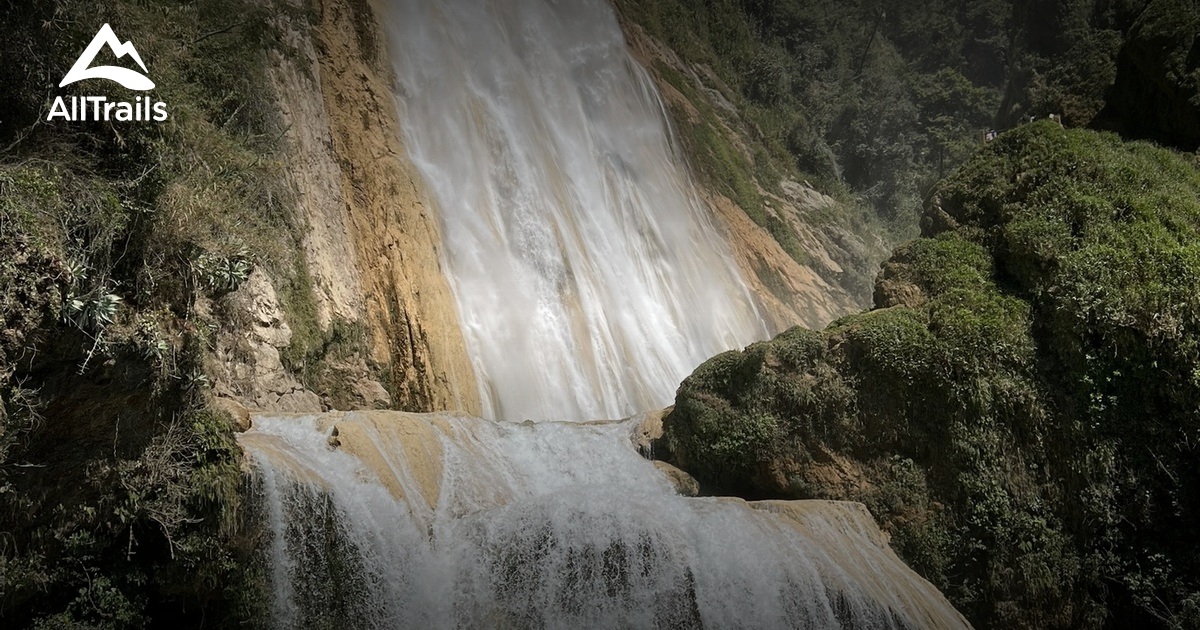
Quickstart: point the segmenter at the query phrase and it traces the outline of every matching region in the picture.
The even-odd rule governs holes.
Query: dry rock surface
[[[458,410],[479,413],[480,402],[452,296],[440,267],[441,238],[436,215],[403,148],[393,92],[393,78],[378,5],[350,0],[324,0],[316,3],[314,24],[279,16],[291,54],[277,54],[271,76],[286,131],[286,169],[305,234],[303,260],[311,282],[318,326],[325,332],[337,324],[366,327],[366,349],[351,358],[337,357],[329,366],[357,408],[395,408],[413,411]],[[269,276],[259,271],[234,298],[247,324],[240,331],[225,333],[216,356],[216,395],[237,400],[248,408],[283,412],[318,411],[335,403],[306,389],[283,367],[279,352],[289,344],[292,332]]]

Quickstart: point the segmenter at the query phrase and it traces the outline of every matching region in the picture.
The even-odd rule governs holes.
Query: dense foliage
[[[622,14],[666,43],[688,63],[711,68],[720,81],[706,81],[706,87],[723,95],[746,121],[752,163],[708,157],[723,152],[710,143],[694,142],[693,162],[745,208],[755,208],[749,173],[770,189],[782,173],[809,181],[826,193],[863,199],[901,235],[908,235],[924,194],[974,150],[986,129],[1008,129],[1030,116],[1061,115],[1068,126],[1099,126],[1193,150],[1200,144],[1200,61],[1195,44],[1200,8],[1188,0],[952,0],[619,0]]]
[[[844,320],[823,334],[800,331],[705,364],[684,386],[669,431],[678,459],[710,481],[758,494],[855,498],[867,501],[893,532],[897,548],[977,620],[998,624],[1091,625],[1152,614],[1168,625],[1195,623],[1200,597],[1185,525],[1196,522],[1197,279],[1196,165],[1159,149],[1039,126],[1012,132],[938,190],[941,202],[929,209],[928,237],[898,251],[879,286],[880,310]],[[283,362],[316,391],[337,387],[320,361],[361,343],[362,331],[344,327],[320,331],[301,252],[301,236],[277,162],[282,130],[266,70],[271,56],[295,57],[280,24],[306,24],[312,4],[250,0],[31,0],[0,5],[0,84],[7,88],[0,119],[0,625],[101,628],[233,624],[253,613],[253,591],[237,459],[228,418],[212,411],[201,359],[227,318],[219,302],[258,265],[278,281],[294,336]],[[861,196],[903,233],[922,194],[976,148],[981,129],[1015,124],[1023,115],[1062,112],[1068,124],[1101,125],[1193,149],[1196,142],[1196,8],[1186,0],[908,0],[904,1],[618,0],[623,12],[691,62],[712,68],[750,133],[749,161],[719,133],[723,117],[707,109],[684,141],[709,149],[701,168],[800,260],[805,253],[761,207],[760,189],[792,174],[843,198]],[[47,123],[53,97],[84,94],[89,84],[56,85],[104,22],[136,45],[172,115],[164,124]],[[211,317],[192,310],[200,297],[217,304]]]
[[[301,287],[307,286],[296,257],[300,236],[275,157],[282,130],[266,73],[270,54],[289,54],[269,4],[244,0],[179,2],[37,1],[4,4],[0,11],[1,82],[9,89],[0,109],[0,491],[0,626],[97,628],[230,624],[252,613],[250,541],[243,529],[242,473],[231,418],[210,408],[209,380],[202,366],[216,330],[231,323],[195,313],[193,306],[200,296],[218,303],[259,264]],[[106,21],[123,41],[132,39],[157,86],[149,95],[168,104],[169,120],[152,124],[46,121],[53,98],[97,92],[127,102],[142,94],[89,80],[58,89],[59,80]]]
[[[666,444],[675,462],[713,486],[750,495],[863,500],[891,533],[896,550],[979,625],[990,627],[1125,627],[1148,618],[1164,628],[1200,626],[1200,557],[1195,554],[1194,528],[1200,521],[1200,172],[1196,157],[1113,136],[1037,123],[1005,133],[934,190],[923,217],[923,237],[897,250],[878,279],[875,310],[836,321],[824,333],[795,329],[773,340],[710,359],[683,383],[666,424]]]

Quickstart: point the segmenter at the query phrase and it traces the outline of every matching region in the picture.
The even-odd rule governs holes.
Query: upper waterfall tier
[[[532,0],[400,0],[390,3],[386,19],[398,84],[400,116],[410,154],[432,193],[443,225],[446,266],[479,382],[485,416],[510,420],[615,417],[667,404],[679,381],[707,357],[766,337],[766,329],[704,204],[698,199],[672,138],[661,100],[642,68],[632,61],[612,9],[606,0],[551,2]]]
[[[255,429],[239,437],[258,470],[269,528],[269,570],[274,599],[272,621],[283,628],[316,627],[333,620],[338,627],[441,628],[963,628],[967,624],[936,589],[905,566],[887,546],[885,538],[861,504],[818,501],[748,503],[737,499],[681,498],[655,466],[637,455],[630,441],[638,420],[598,423],[498,423],[464,416],[358,412],[323,416],[255,418]]]

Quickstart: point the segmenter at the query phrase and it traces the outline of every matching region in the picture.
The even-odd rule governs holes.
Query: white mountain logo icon
[[[105,66],[89,67],[103,46],[107,45],[118,59],[128,55],[146,72],[146,67],[135,48],[131,42],[121,43],[111,27],[106,23],[101,28],[59,85],[60,88],[83,79],[101,78],[115,81],[128,89],[143,91],[155,88],[154,82],[144,75],[133,70],[116,66]]]

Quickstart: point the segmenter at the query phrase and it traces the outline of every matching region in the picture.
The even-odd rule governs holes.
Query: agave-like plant
[[[67,302],[67,316],[69,320],[82,330],[100,331],[112,323],[122,301],[121,297],[112,293],[108,293],[106,289],[102,289],[83,296],[70,297]]]
[[[201,283],[212,291],[231,291],[237,289],[249,276],[253,269],[253,262],[244,248],[230,256],[224,256],[208,253],[201,254],[194,263],[194,269]]]
[[[63,314],[66,319],[85,332],[100,332],[112,323],[123,300],[119,295],[113,293],[106,282],[89,288],[91,269],[84,263],[77,261],[69,261],[68,267],[71,283],[65,302]]]

